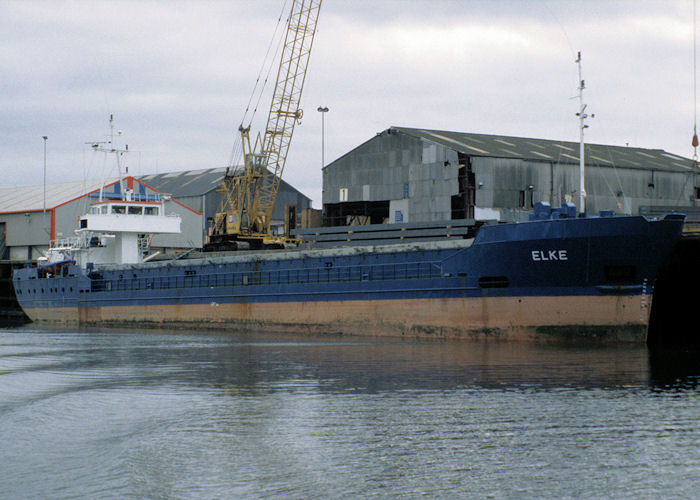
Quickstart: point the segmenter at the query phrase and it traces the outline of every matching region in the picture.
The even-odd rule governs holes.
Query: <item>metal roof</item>
[[[225,166],[220,168],[215,168],[174,172],[141,176],[135,179],[162,193],[167,193],[172,195],[176,198],[180,198],[194,196],[200,196],[215,190],[220,186],[227,169]],[[282,179],[281,185],[293,189],[309,199]],[[236,172],[242,172],[242,167],[236,167]]]
[[[552,162],[556,164],[578,164],[580,147],[578,142],[574,142],[457,132],[397,127],[391,127],[389,131],[397,131],[443,145],[448,148],[465,153],[470,156],[519,159]],[[649,170],[661,170],[686,173],[693,170],[694,164],[693,160],[669,153],[663,150],[593,144],[585,144],[585,159],[586,165],[606,167],[616,167],[637,168]]]
[[[219,187],[226,172],[226,167],[172,172],[134,177],[136,181],[140,182],[161,193],[171,194],[175,198],[179,198],[191,196],[200,196],[215,190]],[[44,204],[44,185],[39,185],[22,187],[0,188],[0,213],[26,212],[43,210]],[[118,181],[118,177],[102,180],[91,180],[68,182],[46,185],[46,208],[51,209],[100,189],[103,184],[108,185]],[[307,197],[282,180],[282,185],[296,191],[301,195]]]
[[[176,197],[182,197],[197,196],[205,194],[218,188],[226,172],[226,167],[217,168],[203,169],[155,174],[136,177],[136,179],[162,193],[167,193]]]
[[[0,188],[0,213],[41,211],[44,207],[44,185],[39,185],[7,188]],[[46,185],[46,209],[50,209],[81,197],[89,193],[100,189],[103,184],[107,185],[116,182],[118,178],[101,180],[92,180],[68,182]]]

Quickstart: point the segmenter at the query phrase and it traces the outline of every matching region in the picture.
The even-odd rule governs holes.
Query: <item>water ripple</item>
[[[273,336],[260,334],[214,335],[97,330],[48,330],[21,328],[0,331],[0,490],[6,498],[138,498],[495,497],[692,497],[700,486],[697,416],[700,412],[698,356],[691,352],[651,352],[639,347],[591,349],[457,343],[431,343]]]

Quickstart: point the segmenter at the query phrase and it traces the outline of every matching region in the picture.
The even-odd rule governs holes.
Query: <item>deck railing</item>
[[[408,262],[403,263],[345,266],[311,267],[307,268],[271,270],[267,271],[217,272],[198,273],[192,270],[186,270],[182,274],[163,276],[141,277],[118,277],[110,280],[92,276],[92,291],[142,290],[157,289],[216,287],[276,286],[278,285],[387,280],[398,280],[435,278],[441,276],[441,267],[435,262]]]

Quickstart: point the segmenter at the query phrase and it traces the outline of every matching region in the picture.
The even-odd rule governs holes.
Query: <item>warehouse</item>
[[[3,258],[14,260],[35,260],[44,255],[50,242],[72,237],[77,226],[77,219],[88,211],[89,205],[99,200],[100,196],[106,199],[121,198],[123,189],[131,190],[138,196],[148,199],[154,199],[160,192],[132,177],[128,176],[121,181],[117,178],[101,181],[81,181],[42,185],[0,189],[0,240],[4,245],[0,250]],[[177,213],[182,219],[182,235],[163,235],[153,239],[153,244],[164,247],[183,247],[190,241],[202,240],[200,233],[202,214],[186,206],[171,197],[165,203],[166,213]]]
[[[140,181],[152,187],[162,193],[169,193],[180,202],[191,209],[202,214],[201,227],[202,238],[214,219],[214,215],[221,210],[221,195],[218,190],[226,173],[226,167],[148,175],[139,177]],[[284,229],[284,211],[286,205],[295,205],[298,214],[311,207],[311,200],[283,180],[281,180],[272,216],[271,227],[273,234],[280,234]],[[201,248],[203,240],[199,239],[193,247]]]
[[[155,235],[151,240],[152,247],[163,252],[202,247],[208,222],[212,220],[220,205],[220,194],[216,192],[225,173],[225,167],[135,177],[127,176],[120,183],[118,178],[101,181],[80,181],[0,189],[0,259],[23,260],[35,260],[44,255],[50,242],[73,236],[79,217],[87,212],[89,205],[99,199],[100,193],[107,198],[119,198],[123,189],[130,189],[137,195],[149,197],[167,194],[165,203],[166,213],[180,214],[182,232],[177,235]],[[284,204],[296,204],[300,210],[310,208],[310,199],[282,181],[273,216],[273,226],[283,226]]]
[[[579,185],[579,144],[571,142],[395,127],[392,126],[323,168],[323,197],[324,225],[335,226],[358,224],[440,221],[462,219],[525,220],[535,201],[546,201],[553,205],[577,201]],[[587,212],[592,215],[602,210],[613,210],[619,214],[651,213],[656,209],[692,209],[698,202],[698,183],[694,161],[661,150],[587,144],[585,148],[586,172]]]

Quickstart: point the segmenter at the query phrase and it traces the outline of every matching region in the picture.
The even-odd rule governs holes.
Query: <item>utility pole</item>
[[[322,119],[322,169],[325,165],[325,113],[329,112],[329,107],[324,107],[318,106],[317,111],[321,113]]]
[[[48,136],[42,136],[44,142],[43,146],[43,226],[44,230],[48,233],[46,226],[46,177],[47,171],[46,162],[47,144]]]

